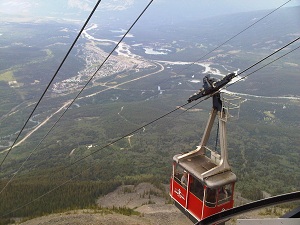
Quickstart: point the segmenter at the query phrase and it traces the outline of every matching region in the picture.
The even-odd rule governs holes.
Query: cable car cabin
[[[174,201],[176,206],[190,218],[194,222],[196,222],[214,214],[233,207],[233,199],[234,185],[237,179],[235,174],[231,170],[227,160],[226,135],[225,124],[227,122],[223,119],[223,115],[217,109],[213,109],[201,142],[199,147],[195,150],[185,154],[178,154],[173,157],[173,171],[170,184],[170,195]],[[211,150],[206,146],[213,123],[217,113],[219,113],[219,122],[221,155]]]
[[[236,180],[236,175],[229,171],[217,174],[204,179],[201,174],[216,166],[216,165],[206,158],[206,156],[200,155],[192,156],[180,161],[179,160],[182,155],[175,155],[173,159],[174,160],[173,167],[173,174],[171,178],[170,194],[176,205],[184,214],[195,223],[196,222],[214,214],[233,207],[233,198],[234,184]]]
[[[197,149],[187,153],[173,156],[173,172],[170,181],[170,195],[179,209],[195,223],[209,216],[233,207],[234,202],[233,197],[235,183],[237,179],[235,174],[231,170],[228,161],[226,133],[227,110],[223,105],[219,92],[212,94],[213,100],[213,106],[200,145]],[[208,148],[207,144],[214,122],[218,116],[219,126],[219,135],[220,154]],[[203,80],[204,85],[198,94],[190,97],[188,101],[192,101],[198,99],[197,95],[202,97],[206,93],[211,89],[208,88],[211,82],[211,87],[215,88],[218,84],[214,78],[206,77],[206,84]],[[219,82],[223,85],[225,78]],[[231,80],[229,78],[227,82]]]

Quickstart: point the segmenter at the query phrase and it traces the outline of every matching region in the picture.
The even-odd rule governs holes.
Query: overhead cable
[[[273,60],[261,67],[246,75],[242,77],[241,77],[235,81],[231,83],[230,83],[221,89],[213,93],[205,98],[204,100],[206,100],[212,96],[213,95],[217,93],[222,92],[223,89],[227,89],[230,85],[231,86],[236,83],[255,73],[264,68],[268,66],[278,60],[286,56],[291,53],[300,48],[300,46],[297,47],[291,50],[277,58]],[[179,116],[184,113],[190,109],[194,108],[194,107],[202,102],[202,101],[196,103],[190,107],[186,109],[182,113],[177,116]]]
[[[85,156],[75,161],[69,165],[61,169],[59,169],[59,171],[64,170],[76,164],[90,156],[108,147],[125,138],[148,126],[161,119],[180,109],[184,109],[185,106],[189,104],[188,102],[184,104],[180,106],[179,106],[172,110],[157,118],[138,128],[109,143],[96,150]],[[250,74],[246,75],[247,76],[248,76],[254,73],[276,61],[289,54],[299,48],[300,46],[296,48],[277,58],[266,65],[256,70]],[[300,37],[299,38],[287,44],[278,50],[277,50],[261,60],[259,60],[260,63],[275,54],[287,47],[299,39]],[[180,115],[185,112],[204,101],[208,99],[213,95],[221,91],[219,90],[204,98],[199,101],[191,107],[188,108],[184,110],[185,111],[178,115]],[[258,64],[259,63],[256,63],[239,73],[239,75],[245,72],[249,69]]]
[[[31,113],[27,119],[25,123],[18,134],[15,140],[8,150],[5,156],[1,162],[0,165],[0,169],[1,171],[1,167],[6,159],[9,153],[10,153],[26,126],[33,115],[33,114],[44,97],[47,91],[57,75],[61,68],[64,63],[69,55],[71,51],[75,45],[81,34],[88,23],[92,16],[96,10],[101,1],[102,0],[98,0],[98,1],[91,12],[81,29],[77,36],[73,42],[67,53],[63,59],[55,73],[38,101],[35,106]]]
[[[258,23],[284,6],[292,0],[288,0],[288,1],[276,8],[258,20],[242,30],[236,34],[219,45],[207,53],[205,54],[195,61],[181,71],[178,73],[180,73],[196,63],[203,59],[207,56],[221,47],[244,32]]]
[[[93,152],[86,156],[65,167],[57,172],[59,172],[72,166],[103,149],[108,147],[117,142],[131,135],[149,125],[159,120],[176,111],[179,109],[181,109],[188,104],[190,103],[188,102],[186,103],[159,117],[146,124],[123,136]],[[20,209],[25,207],[30,204],[49,194],[72,180],[77,177],[85,171],[89,170],[92,167],[90,167],[85,170],[84,171],[79,173],[75,176],[66,181],[50,190],[42,195],[23,205],[1,216],[5,216],[10,214]],[[300,46],[299,46],[272,61],[260,68],[256,70],[251,73],[252,74],[280,59],[294,51],[300,48]],[[184,111],[183,113],[187,111],[195,106],[208,99],[213,95],[221,91],[219,90],[202,99],[195,104]],[[251,74],[249,74],[245,76],[249,76]],[[273,54],[274,53],[270,54],[273,55]],[[264,58],[269,58],[267,57],[266,57]]]
[[[244,76],[233,82],[229,84],[224,88],[226,88],[240,81],[253,74],[269,65],[282,58],[296,50],[300,48],[300,46],[297,47],[293,49],[281,56],[271,61],[258,69]]]
[[[299,37],[295,39],[282,47],[278,49],[269,55],[260,60],[247,68],[241,72],[236,75],[237,76],[242,74],[255,66],[265,60],[277,53],[284,49],[285,48],[292,44],[300,39],[300,37]]]
[[[25,164],[29,159],[35,151],[45,139],[54,128],[60,120],[65,114],[71,106],[83,91],[95,76],[109,58],[117,48],[119,45],[130,31],[141,17],[145,12],[151,4],[154,1],[152,0],[148,3],[148,4],[140,14],[134,22],[126,32],[120,40],[98,68],[93,74],[88,81],[79,92],[66,108],[62,114],[58,119],[48,131],[35,148],[34,148],[26,159],[14,174],[2,189],[0,192],[0,195],[8,185],[14,178],[24,166]]]
[[[211,53],[218,49],[225,44],[250,28],[256,24],[276,11],[291,1],[292,0],[288,0],[288,1],[278,7],[266,15],[247,27],[218,46],[206,54],[204,55],[199,59],[191,64],[186,68],[182,70],[182,71],[186,69],[190,66],[194,64],[202,59]],[[8,155],[15,144],[26,125],[33,114],[36,108],[40,102],[50,85],[54,79],[54,78],[60,69],[63,63],[62,63],[56,72],[54,76],[50,82],[44,93],[40,99],[36,106],[27,120],[16,139],[8,151],[5,157],[1,163],[0,168],[7,156]],[[77,98],[101,68],[103,64],[107,61],[107,57],[105,60],[96,71],[89,81],[86,84],[78,94],[65,111],[62,116],[64,115],[64,114]],[[110,56],[118,46],[119,44],[124,38],[137,21],[152,2],[154,0],[151,0],[147,6],[141,14],[137,19],[136,21],[128,31],[118,44],[116,46],[108,57],[110,57]],[[100,0],[95,7],[93,11],[97,8],[98,4],[102,1]],[[83,29],[82,30],[74,43],[75,44],[77,40],[81,33],[82,33]],[[69,51],[67,55],[68,55],[73,47],[74,46],[72,46]],[[48,134],[52,129],[52,127],[49,132],[45,135],[47,136]],[[54,127],[56,124],[60,119],[59,117],[59,120],[55,123]],[[88,22],[86,22],[84,26],[85,27],[87,23]],[[91,16],[90,14],[90,16],[87,21],[89,20]],[[64,62],[66,58],[67,57],[62,61]]]
[[[186,109],[183,112],[176,116],[176,118],[180,116],[184,113],[193,108],[197,105],[206,100],[217,93],[221,92],[222,90],[227,88],[240,81],[264,68],[278,60],[286,56],[291,53],[300,48],[300,46],[297,47],[291,50],[277,58],[271,61],[263,66],[244,76],[231,83],[230,83],[221,89],[204,98]],[[252,65],[235,76],[235,77],[244,73],[258,64],[259,61],[260,63],[270,57],[287,47],[293,43],[300,39],[300,37],[292,41],[287,44],[279,49],[275,51],[269,55],[260,60],[256,63]]]
[[[64,169],[65,169],[76,164],[81,161],[105,148],[106,148],[119,141],[133,134],[147,126],[155,122],[185,106],[190,103],[186,103],[181,106],[180,106],[165,114],[152,121],[141,127],[140,127],[129,133],[104,146],[97,150],[82,158],[63,168]],[[78,97],[83,90],[93,78],[107,60],[125,37],[133,26],[146,10],[150,5],[153,1],[153,0],[149,2],[149,3],[141,14],[138,18],[121,39],[113,50],[93,75],[86,85],[85,85],[79,93],[64,112],[62,115],[51,128],[47,134],[48,135],[53,128],[72,104]],[[244,70],[240,73],[237,75],[239,75],[243,73],[275,54],[300,39],[300,37],[298,38],[279,49],[274,52],[251,66]],[[296,48],[276,59],[264,66],[251,73],[252,74],[281,58],[294,51],[300,47],[300,46]],[[66,183],[78,176],[79,175],[77,175],[64,183],[53,189],[43,195],[32,201],[32,202],[40,198],[62,186]],[[208,99],[211,96],[207,96],[207,97],[201,100],[186,110],[184,111],[186,111],[191,108]],[[20,207],[17,209],[13,211],[13,212],[30,204],[30,202],[22,207]],[[231,86],[233,84],[231,84],[227,86]],[[8,214],[12,213],[12,212],[8,213]],[[246,75],[249,76],[250,74]],[[243,78],[240,79],[244,79],[244,76]]]
[[[101,0],[99,0],[88,19],[83,28],[80,32],[64,59],[57,70],[44,92],[30,115],[12,145],[7,152],[7,153],[2,161],[0,165],[0,168],[8,155],[14,146],[15,144],[22,132],[25,128],[28,122],[32,116],[34,112],[44,96],[46,92],[50,86],[61,67],[64,62],[71,51],[72,49],[87,23],[96,9]],[[278,7],[263,17],[247,27],[218,46],[206,54],[204,55],[196,61],[189,65],[190,66],[194,64],[202,59],[222,46],[239,35],[259,22],[285,5],[291,1],[292,0],[288,0],[288,1]],[[69,106],[69,108],[78,97],[88,84],[93,78],[96,74],[101,68],[104,63],[105,63],[107,59],[104,62],[98,69],[88,82],[83,88],[81,92],[79,92],[78,96],[76,96]],[[148,5],[144,11],[143,10],[142,15],[144,12],[152,2],[153,0],[148,4]],[[118,45],[117,45],[113,51],[115,50]],[[182,70],[182,71],[188,68],[188,67]]]

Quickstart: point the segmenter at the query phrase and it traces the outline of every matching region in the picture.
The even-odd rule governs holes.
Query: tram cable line
[[[240,81],[241,80],[242,80],[254,73],[261,69],[262,69],[278,60],[282,58],[291,53],[300,48],[300,46],[299,46],[295,48],[286,53],[279,57],[273,60],[256,70],[252,72],[247,75],[244,76],[233,82],[229,84],[224,88],[226,88]],[[298,40],[300,38],[299,36]]]
[[[52,126],[44,136],[35,148],[34,148],[26,159],[6,184],[2,189],[0,192],[0,195],[5,189],[9,183],[11,183],[15,176],[18,174],[25,164],[40,145],[54,128],[61,119],[76,100],[91,81],[95,76],[110,57],[120,44],[126,36],[135,25],[152,3],[155,0],[151,0],[139,15],[122,37],[109,54],[97,69],[90,78],[87,82],[78,93],[75,97],[69,104],[61,115]],[[14,143],[14,145],[17,140],[17,138]],[[81,33],[84,30],[82,29]],[[101,0],[98,2],[100,3]],[[86,21],[85,26],[87,23]],[[11,146],[10,151],[12,148]],[[91,15],[89,18],[90,19]],[[49,85],[50,86],[51,82]]]
[[[203,99],[186,109],[180,114],[176,116],[177,117],[176,118],[180,116],[184,113],[193,108],[197,105],[204,101],[208,99],[215,94],[219,92],[222,92],[223,89],[227,89],[230,86],[238,82],[255,73],[271,64],[280,59],[291,53],[300,48],[300,46],[297,47],[293,49],[281,56],[273,60],[261,67],[246,75],[235,81],[231,83],[230,83],[223,88],[218,91],[215,92]],[[175,117],[174,118],[171,119],[174,119]]]
[[[71,164],[56,172],[59,172],[68,168],[94,154],[108,147],[125,138],[133,134],[147,126],[148,126],[157,121],[167,116],[189,104],[190,103],[187,103],[180,106],[179,106],[165,114],[136,129],[129,133],[103,146],[99,149],[87,155],[86,156],[75,161]],[[260,60],[256,63],[250,66],[238,74],[236,76],[240,75],[244,73],[255,66],[272,56],[300,39],[300,37],[299,37],[267,56]],[[265,65],[261,67],[247,75],[241,78],[233,83],[231,83],[224,87],[224,89],[253,74],[287,55],[296,50],[300,47],[299,45],[297,48],[293,49],[292,50],[277,58]],[[221,90],[214,92],[196,103],[190,107],[186,109],[181,113],[175,117],[171,118],[173,119],[177,118],[190,109],[194,107],[204,101],[208,99],[212,96],[221,91],[222,89]],[[45,136],[49,134],[50,132],[58,122],[60,120],[56,121],[56,122]],[[44,139],[39,143],[40,145],[41,143]],[[62,115],[59,119],[63,116],[64,115]],[[0,193],[1,194],[3,190]]]
[[[99,149],[87,155],[86,156],[75,161],[71,164],[55,172],[59,172],[68,168],[94,154],[106,148],[127,137],[133,134],[147,126],[148,126],[176,111],[182,108],[188,104],[189,103],[186,103],[163,115],[150,122],[143,126],[138,128],[131,132],[119,138],[112,142],[108,143],[108,144],[103,146]],[[18,170],[14,173],[13,177],[9,180],[5,186],[0,192],[0,194],[2,193],[7,186],[17,174],[34,152],[44,140],[56,125],[59,121],[66,111],[65,109],[65,111],[49,130],[36,147],[30,154]],[[281,56],[277,58],[265,65],[252,72],[236,81],[225,86],[224,89],[253,74],[287,55],[296,50],[300,47],[299,45],[297,48],[295,48]],[[244,73],[250,69],[277,53],[290,45],[300,39],[300,37],[299,37],[267,56],[260,60],[256,63],[250,66],[249,67],[238,74],[236,76]],[[221,91],[222,90],[220,90],[213,93],[190,107],[186,109],[181,113],[175,117],[172,118],[172,120],[179,117],[180,116],[184,113],[193,108],[197,105],[204,101],[208,99],[212,96]]]
[[[98,152],[103,149],[108,147],[132,134],[133,134],[138,131],[143,129],[144,127],[149,125],[172,113],[179,109],[179,107],[178,107],[167,113],[153,120],[145,125],[140,127],[129,133],[115,140],[95,151],[77,160],[71,164],[63,168],[53,172],[53,174],[60,172],[68,168],[94,154]],[[23,208],[32,203],[40,199],[48,194],[49,194],[72,180],[77,177],[84,172],[89,170],[89,169],[93,167],[91,165],[90,167],[83,171],[79,173],[75,176],[66,181],[59,185],[48,191],[42,195],[23,205],[13,210],[8,213],[2,215],[2,217],[10,214],[18,210]],[[183,107],[188,104],[188,102],[184,104],[180,107]],[[5,189],[3,187],[3,189],[0,193]],[[7,186],[6,184],[5,188]]]
[[[17,171],[13,173],[13,175],[5,185],[0,192],[0,195],[13,180],[21,170],[37,149],[42,143],[49,134],[52,131],[59,121],[60,120],[57,120],[48,131],[36,146],[30,153],[23,163],[21,165],[17,170]]]
[[[190,107],[186,109],[180,114],[177,117],[184,113],[190,109],[194,108],[197,105],[206,100],[215,94],[219,92],[222,92],[222,90],[227,88],[240,81],[264,68],[278,60],[286,56],[291,53],[300,48],[300,46],[297,47],[291,50],[277,58],[273,60],[261,67],[244,76],[233,82],[228,84],[224,87],[218,91],[214,92],[210,95],[196,103]],[[236,75],[237,76],[242,74],[243,73],[244,73],[258,64],[257,62],[246,69]],[[300,37],[294,40],[281,48],[280,47],[280,51],[287,47],[293,43],[300,39]],[[260,60],[261,63],[263,61],[275,54],[279,52],[279,50],[277,50],[268,56]]]
[[[300,48],[300,46],[297,47],[291,50],[277,58],[273,60],[259,68],[246,75],[235,81],[229,84],[217,91],[207,96],[191,106],[186,109],[182,112],[176,116],[171,118],[169,121],[173,120],[179,117],[186,112],[191,109],[198,105],[204,101],[210,98],[214,95],[218,93],[221,93],[223,89],[227,89],[228,87],[253,74],[264,68],[282,58],[286,56],[291,53]],[[245,69],[244,71],[238,74],[239,75],[240,75],[248,70],[248,69]],[[295,42],[293,40],[293,42],[284,47],[286,47]],[[217,148],[217,139],[215,145]],[[274,53],[272,53],[270,56],[276,54]],[[250,67],[252,68],[253,66],[252,64],[249,68],[250,70]],[[219,129],[219,126],[217,126],[217,129]],[[269,55],[268,57],[264,57],[266,58],[269,58]],[[181,108],[180,105],[179,108]],[[255,64],[257,65],[256,62]],[[277,51],[276,52],[277,54]],[[218,138],[218,135],[217,136]]]
[[[245,28],[233,36],[222,43],[220,44],[216,47],[207,53],[202,56],[197,60],[192,63],[185,68],[180,71],[179,73],[181,73],[185,70],[189,68],[191,66],[200,61],[210,54],[218,49],[229,42],[233,39],[240,35],[241,34],[255,25],[270,15],[284,6],[292,0],[288,0],[288,1],[284,3],[264,16],[255,22]]]
[[[170,114],[174,112],[180,108],[181,107],[183,107],[189,103],[187,102],[181,106],[155,119],[143,126],[138,128],[131,132],[123,136],[108,144],[93,152],[65,167],[64,168],[54,172],[52,173],[57,173],[62,171],[68,168],[94,154],[98,152],[103,149],[108,147],[134,133],[153,123]],[[16,211],[25,207],[30,204],[31,204],[36,201],[56,190],[62,186],[73,180],[73,179],[77,177],[84,172],[89,170],[89,169],[93,167],[91,165],[90,167],[83,171],[79,173],[75,176],[66,181],[50,190],[42,195],[23,205],[13,210],[8,213],[2,215],[2,217],[10,214]],[[3,189],[0,193],[5,189],[3,187]],[[6,184],[5,188],[7,186]]]
[[[29,121],[37,107],[46,93],[57,74],[62,66],[67,57],[71,51],[88,22],[101,1],[102,0],[99,0],[95,7],[94,8],[91,14],[85,23],[83,27],[79,33],[73,44],[57,70],[54,75],[43,94],[36,105],[32,112],[28,118],[20,132],[5,156],[0,165],[0,169],[5,160],[12,149],[16,143],[19,137]],[[217,47],[210,51],[181,71],[181,72],[185,70],[189,67],[193,65],[197,62],[201,60],[211,53],[218,49],[222,46],[230,41],[256,24],[276,11],[291,1],[292,0],[288,0],[288,1],[278,7],[266,15],[247,27],[219,45]],[[71,103],[70,104],[66,110],[66,112],[69,108],[79,96],[86,87],[108,59],[112,53],[118,46],[128,33],[130,29],[134,26],[137,21],[142,15],[150,5],[153,1],[154,0],[151,0],[147,6],[135,22],[129,29],[125,34],[121,40],[112,51],[108,57],[104,61],[88,81],[86,84]],[[50,133],[53,128],[61,118],[62,117],[60,117],[57,122],[55,122],[54,126],[50,128],[50,130],[46,135],[47,137],[48,133]],[[44,137],[42,140],[46,139]],[[64,112],[62,116],[63,116],[65,112]],[[38,146],[41,144],[40,142]],[[25,162],[28,160],[27,158]],[[3,190],[0,193],[1,194]]]
[[[67,166],[63,168],[58,170],[57,172],[59,172],[68,168],[76,164],[90,156],[108,147],[125,138],[135,133],[140,130],[141,130],[150,125],[165,117],[182,108],[189,104],[191,102],[187,102],[187,103],[177,107],[174,109],[155,119],[140,127],[107,144],[85,156],[75,161]],[[214,95],[222,91],[220,90],[216,91],[202,99],[190,107],[186,109],[181,113],[175,117],[172,118],[172,120],[177,118],[184,113],[197,105],[210,98]],[[294,51],[299,48],[300,48],[300,46],[298,46],[298,47],[292,50],[277,58],[265,65],[252,72],[244,77],[240,78],[243,79],[247,76],[249,76],[262,69],[280,59]],[[245,72],[249,69],[253,67],[259,63],[256,63],[244,70],[240,73],[238,74],[240,75]],[[281,48],[281,50],[285,48],[296,41],[296,39],[288,44]],[[268,56],[263,59],[265,60],[273,55],[279,51],[277,50]],[[226,86],[225,85],[224,89],[233,84],[233,83]],[[261,63],[264,60],[260,60]]]
[[[233,203],[234,187],[237,180],[237,177],[231,169],[228,159],[226,127],[227,120],[229,113],[227,106],[230,106],[230,101],[224,100],[219,92],[237,76],[235,73],[231,73],[219,79],[206,75],[203,79],[203,84],[201,89],[196,93],[188,98],[188,102],[196,101],[206,96],[212,97],[212,106],[205,129],[200,142],[196,149],[192,149],[184,153],[178,153],[173,156],[172,171],[170,182],[170,195],[176,207],[192,221],[195,223],[204,219],[210,216],[221,212],[233,208]],[[219,133],[220,153],[216,152],[208,147],[209,143],[209,139],[212,133],[212,129],[216,119],[219,123],[220,135]],[[298,40],[296,39],[254,64],[241,72],[240,74],[244,73]]]
[[[145,125],[139,128],[120,138],[110,143],[98,150],[85,157],[80,159],[76,161],[70,165],[64,168],[65,169],[75,164],[89,156],[99,151],[104,148],[105,148],[122,139],[149,125],[166,116],[172,113],[180,108],[184,107],[186,105],[190,103],[188,102],[177,108],[152,121]],[[243,73],[254,66],[268,58],[274,54],[280,51],[284,48],[296,41],[300,38],[300,37],[270,55],[261,60],[245,70],[238,74],[239,75]],[[52,190],[53,191],[58,188],[62,186],[66,183],[78,176],[79,174],[78,175],[72,178],[59,186],[58,186]],[[136,22],[145,11],[152,2],[154,0],[152,0],[144,10],[137,20],[136,21]],[[70,106],[76,99],[83,90],[87,85],[84,86],[84,87],[75,99],[69,106],[66,110],[70,107]],[[39,197],[37,198],[40,198],[51,192],[52,191],[51,190]],[[209,98],[210,96],[195,104],[194,106]],[[124,35],[122,39],[118,44],[121,42],[129,31],[128,29],[128,32]],[[290,53],[290,52],[280,57],[281,58],[286,55]],[[100,69],[99,67],[98,70],[97,69],[96,74]],[[299,48],[300,46],[298,48],[291,50],[293,51]],[[106,62],[102,63],[100,67],[105,63]],[[61,117],[60,118],[63,116],[66,111],[65,111]],[[116,46],[113,51],[118,47]],[[264,66],[264,67],[270,64],[270,63]],[[132,26],[130,29],[134,26],[132,24]],[[253,72],[253,73],[257,71],[257,70]],[[88,81],[90,82],[90,81],[92,78]],[[107,57],[106,61],[108,59]],[[95,75],[94,73],[93,77]],[[27,205],[31,203],[26,204]],[[275,61],[278,59],[274,60]],[[251,74],[247,75],[248,76]],[[56,124],[58,121],[55,123]]]
[[[0,164],[0,171],[4,162],[11,151],[15,145],[20,136],[23,131],[39,105],[44,97],[47,91],[57,75],[67,58],[84,30],[84,29],[93,15],[101,1],[102,0],[98,0],[93,9],[89,15],[87,19],[79,32],[77,36],[73,42],[67,53],[61,62],[58,68],[48,84],[46,88],[39,99],[31,113],[27,119],[25,123],[21,129],[13,143],[10,147]]]
[[[243,77],[242,77],[238,80],[237,80],[232,83],[230,83],[223,88],[218,91],[215,92],[203,99],[199,101],[183,111],[183,112],[176,116],[170,119],[169,121],[173,120],[179,117],[184,113],[193,108],[197,105],[206,100],[210,98],[214,95],[218,93],[222,93],[222,90],[225,89],[241,80],[242,80],[251,75],[266,67],[271,64],[280,59],[291,53],[300,48],[300,46],[297,47],[293,49],[281,56],[271,61],[263,66],[248,74]],[[219,129],[219,125],[217,125],[217,133],[215,145],[215,152],[217,148],[218,135]]]
[[[300,37],[297,38],[291,41],[287,44],[283,46],[267,56],[263,58],[257,62],[248,67],[239,73],[235,74],[234,77],[236,77],[244,73],[254,67],[261,63],[267,59],[281,51],[299,40],[300,40]],[[298,49],[300,46],[299,46],[295,48],[286,53],[270,62],[256,70],[247,75],[244,76],[233,82],[228,84],[217,91],[212,93],[209,95],[210,97],[224,89],[232,85],[256,72],[265,67],[273,63],[278,60],[287,55]],[[197,105],[196,103],[194,106]],[[190,109],[189,107],[187,110]]]
[[[244,73],[250,69],[254,67],[265,60],[269,58],[275,54],[279,52],[287,47],[300,39],[300,37],[299,37],[295,39],[282,47],[278,49],[269,55],[265,57],[257,62],[250,66],[246,69],[237,74],[236,76],[240,75]]]
[[[142,126],[127,134],[106,145],[95,151],[84,157],[79,159],[73,163],[55,172],[56,173],[60,172],[68,168],[94,154],[105,148],[106,148],[115,143],[131,135],[149,125],[176,111],[181,108],[182,108],[190,103],[191,102],[188,102],[178,107],[167,113],[152,121],[143,126]],[[84,172],[93,167],[91,165],[90,167],[74,176],[68,180],[57,186],[40,196],[25,204],[1,216],[5,216],[27,206],[27,205],[31,204],[36,201],[56,190],[67,183],[71,181],[77,177]],[[219,90],[207,96],[199,101],[195,104],[188,108],[183,112],[177,116],[172,118],[173,119],[177,118],[177,117],[204,101],[210,98],[215,94],[221,91],[222,90]],[[247,75],[245,76],[248,76],[256,72],[265,67],[296,50],[296,49],[300,48],[300,46],[298,46],[298,47],[288,52],[258,69]],[[248,70],[248,68],[253,67],[253,65],[252,65],[239,74],[239,75],[243,73]],[[273,53],[268,56],[263,59],[265,60],[272,55],[276,54],[274,53]],[[285,46],[286,47],[295,42],[295,39],[294,41]]]
[[[249,76],[271,64],[280,59],[291,53],[296,50],[300,48],[300,46],[297,47],[293,49],[281,56],[277,58],[263,66],[248,74],[231,83],[230,83],[221,89],[215,92],[214,92],[203,99],[199,101],[190,107],[186,109],[184,109],[184,111],[175,117],[172,118],[172,120],[180,116],[184,113],[188,111],[190,109],[194,108],[195,106],[208,99],[217,93],[221,92],[223,88],[224,89],[226,89],[228,87]],[[239,73],[234,76],[236,77],[244,73],[250,69],[274,55],[294,43],[300,39],[300,37],[297,38],[285,45],[275,51],[257,62],[250,66],[245,69]],[[183,108],[184,104],[183,106],[178,106],[178,109]],[[132,133],[129,134],[125,136],[126,137],[132,134]],[[165,116],[166,116],[170,114],[168,112]],[[150,125],[151,121],[149,124],[148,124],[144,126]],[[177,110],[173,110],[172,112],[176,111]],[[159,118],[165,117],[163,116]]]

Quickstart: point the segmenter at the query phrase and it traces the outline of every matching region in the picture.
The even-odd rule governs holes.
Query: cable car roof
[[[187,171],[194,176],[204,183],[204,184],[210,188],[216,188],[236,181],[237,179],[236,175],[232,172],[229,170],[225,171],[221,173],[219,172],[214,175],[205,178],[203,177],[203,173],[207,171],[216,167],[218,166],[209,159],[209,158],[204,155],[191,155],[190,157],[178,159],[182,155],[180,154],[173,156],[173,160],[175,161]]]

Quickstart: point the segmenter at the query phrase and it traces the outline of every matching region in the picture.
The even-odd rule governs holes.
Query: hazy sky
[[[247,11],[275,8],[288,1],[286,0],[207,0],[154,0],[154,1],[148,11],[152,14],[177,16],[182,17],[200,18],[224,14]],[[62,19],[66,18],[81,19],[91,10],[97,1],[95,0],[53,0],[49,1],[43,0],[0,0],[0,18],[8,17],[15,16],[13,17],[35,18],[40,17],[44,18],[49,17],[56,17]],[[106,13],[108,15],[119,12],[137,13],[141,11],[150,0],[102,0],[99,7],[98,12]],[[291,0],[286,6],[300,5],[300,0]]]

